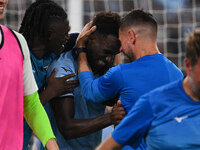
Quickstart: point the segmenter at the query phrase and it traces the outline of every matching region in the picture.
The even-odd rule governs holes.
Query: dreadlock
[[[25,38],[26,39],[29,46],[32,47],[32,43],[36,35],[44,39],[45,42],[47,42],[49,37],[49,32],[48,28],[51,22],[54,21],[65,21],[63,20],[67,19],[67,15],[63,8],[58,5],[54,2],[49,0],[37,0],[36,2],[32,3],[28,9],[26,11],[20,27],[19,32],[22,33]]]

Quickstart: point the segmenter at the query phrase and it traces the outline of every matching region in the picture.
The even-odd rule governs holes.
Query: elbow
[[[65,125],[66,126],[58,127],[58,128],[60,132],[64,138],[65,140],[69,140],[75,138],[74,132],[76,131],[72,131],[74,130],[69,127]]]
[[[61,132],[61,133],[65,140],[69,140],[74,138],[72,134],[69,132]]]

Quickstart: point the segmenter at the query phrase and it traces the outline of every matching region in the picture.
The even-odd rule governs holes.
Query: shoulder
[[[16,36],[17,36],[19,40],[23,42],[24,40],[25,42],[25,39],[22,34],[14,30],[12,30]]]
[[[71,55],[71,51],[66,52],[62,53],[58,59],[54,60],[50,66],[49,65],[48,71],[48,75],[50,75],[50,74],[53,70],[55,67],[57,70],[56,78],[57,77],[58,77],[73,73],[76,73],[77,71],[77,63],[73,58],[72,53]]]
[[[172,98],[176,92],[179,91],[180,87],[180,85],[182,82],[182,80],[179,80],[172,82],[168,84],[161,86],[149,92],[142,96],[143,97],[148,97],[151,104],[157,105],[161,105],[167,102],[167,98],[168,100],[171,96]]]
[[[25,58],[30,56],[29,50],[26,40],[23,35],[16,31],[12,30],[14,34],[15,34],[19,41],[19,43],[21,46],[22,51]]]

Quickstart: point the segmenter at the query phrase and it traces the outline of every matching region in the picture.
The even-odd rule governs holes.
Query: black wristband
[[[82,48],[74,47],[72,51],[72,56],[73,54],[74,59],[77,59],[78,55],[82,52],[85,52],[86,54],[87,50],[86,48]]]

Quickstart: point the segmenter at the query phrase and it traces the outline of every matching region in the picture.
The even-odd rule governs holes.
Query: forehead
[[[109,55],[113,55],[118,51],[120,47],[120,43],[117,37],[114,38],[110,36],[111,37],[107,36],[109,37],[104,37],[91,39],[88,41],[87,48],[89,53],[95,57],[99,57]]]
[[[94,55],[96,54],[97,55],[101,55],[103,52],[102,44],[103,44],[101,40],[94,39],[90,39],[88,42],[87,46],[88,52]]]
[[[63,20],[54,19],[56,20],[51,20],[49,24],[49,29],[60,30],[70,29],[69,28],[69,23],[67,19]]]
[[[125,37],[125,33],[126,33],[124,29],[122,30],[123,29],[119,29],[119,38],[120,40]]]

